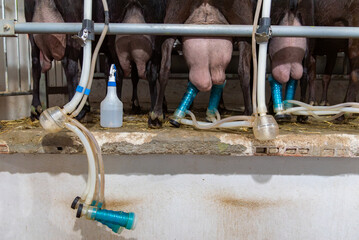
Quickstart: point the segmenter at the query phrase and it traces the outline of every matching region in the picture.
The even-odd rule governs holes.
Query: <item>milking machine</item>
[[[268,80],[270,84],[272,97],[273,101],[273,108],[275,115],[275,119],[278,121],[289,121],[292,117],[288,114],[284,113],[284,110],[292,107],[293,105],[286,101],[293,100],[294,100],[294,98],[298,82],[297,80],[291,78],[287,83],[286,85],[285,98],[285,103],[282,99],[282,84],[275,80],[273,76],[269,74]]]
[[[221,119],[218,110],[219,98],[220,100],[224,85],[213,85],[210,97],[210,103],[207,112],[207,119],[213,123],[197,121],[193,113],[188,110],[199,90],[191,83],[188,84],[187,91],[183,97],[179,107],[176,110],[170,121],[171,124],[178,127],[182,124],[194,126],[199,129],[222,128],[245,127],[252,127],[255,137],[260,140],[274,140],[279,133],[278,125],[272,115],[267,115],[267,110],[265,100],[265,77],[266,61],[268,42],[271,33],[270,26],[270,18],[271,0],[264,0],[262,11],[262,16],[258,30],[257,27],[259,14],[262,4],[262,0],[258,0],[253,27],[252,41],[254,68],[254,76],[253,99],[252,103],[254,112],[253,116],[235,116],[223,119]],[[256,47],[256,39],[259,46],[258,71],[257,73]],[[192,120],[185,119],[186,113],[190,116]]]
[[[271,87],[272,96],[273,100],[273,108],[275,115],[275,119],[278,121],[290,121],[291,115],[304,116],[311,116],[318,120],[323,121],[332,121],[342,116],[346,113],[359,113],[359,103],[351,102],[344,103],[331,106],[314,106],[298,101],[294,100],[294,97],[297,85],[298,80],[290,79],[287,84],[286,87],[285,101],[282,100],[282,85],[274,79],[271,74],[268,79]],[[293,107],[294,104],[297,107]]]
[[[84,14],[83,27],[78,37],[83,45],[83,63],[80,81],[75,95],[70,102],[66,104],[63,108],[55,107],[45,110],[40,117],[40,123],[45,130],[52,133],[58,132],[65,128],[76,134],[80,139],[85,148],[88,160],[88,177],[86,187],[81,197],[76,197],[71,206],[73,209],[77,209],[76,218],[84,217],[90,220],[95,220],[109,227],[114,233],[120,233],[124,228],[129,229],[134,229],[136,225],[136,217],[134,213],[127,213],[120,211],[105,210],[105,199],[104,192],[105,185],[104,166],[100,148],[94,136],[79,122],[74,119],[82,109],[90,92],[96,60],[101,45],[107,33],[109,22],[108,8],[106,0],[102,1],[104,6],[105,14],[105,25],[91,61],[92,49],[92,42],[94,39],[94,24],[92,20],[92,0],[84,0]]]
[[[298,101],[294,100],[296,89],[298,82],[297,80],[291,79],[287,82],[286,86],[285,101],[282,100],[282,85],[274,79],[270,74],[268,80],[270,84],[273,102],[273,108],[275,115],[275,119],[278,121],[290,121],[292,115],[303,116],[311,116],[318,120],[323,121],[332,121],[342,116],[346,113],[359,113],[359,103],[351,102],[344,103],[331,106],[314,106]],[[297,107],[293,107],[294,104]]]
[[[106,0],[102,0],[105,12],[105,25],[97,25],[97,31],[102,27],[101,36],[92,56],[91,52],[95,29],[92,19],[92,0],[84,0],[84,16],[83,25],[78,37],[84,48],[81,78],[74,97],[71,101],[62,108],[56,107],[45,110],[40,117],[40,123],[45,130],[52,133],[58,132],[65,128],[76,134],[80,139],[85,148],[88,160],[88,177],[85,189],[81,196],[75,198],[71,207],[77,210],[76,217],[84,217],[90,220],[95,220],[110,228],[117,233],[124,229],[134,229],[136,225],[136,217],[134,213],[127,213],[120,211],[113,211],[105,209],[105,185],[104,166],[100,147],[92,134],[80,123],[74,119],[81,111],[90,93],[96,60],[100,47],[107,33],[135,34],[184,35],[196,35],[194,34],[217,36],[226,35],[247,36],[251,29],[246,26],[211,26],[187,26],[172,24],[168,25],[142,24],[124,24],[113,26],[109,31],[109,19],[108,8]],[[253,76],[253,89],[252,100],[254,112],[252,116],[237,116],[221,119],[218,109],[219,100],[225,84],[213,86],[211,90],[210,102],[206,113],[208,122],[197,121],[193,113],[188,110],[199,91],[192,83],[188,83],[187,90],[180,104],[171,119],[171,123],[177,126],[181,124],[191,125],[200,129],[246,127],[252,127],[256,138],[260,140],[270,140],[275,139],[279,132],[277,123],[273,116],[267,115],[267,110],[265,102],[265,75],[268,43],[271,33],[270,18],[271,0],[263,0],[262,16],[258,29],[257,25],[262,4],[262,0],[258,0],[255,15],[252,34]],[[345,103],[327,107],[313,106],[293,100],[297,84],[297,80],[290,80],[287,84],[285,101],[282,101],[281,85],[271,76],[269,80],[274,98],[274,104],[276,113],[285,117],[289,114],[296,115],[310,115],[321,120],[328,120],[337,118],[346,112],[353,113],[359,113],[359,103]],[[345,29],[332,27],[323,28],[319,31],[312,27],[295,27],[273,26],[273,31],[279,36],[288,36],[289,29],[291,37],[304,37],[308,36],[315,37],[332,36],[344,38],[353,37],[359,37],[359,29],[346,27]],[[51,32],[52,28],[64,28],[66,24],[58,24],[44,25],[44,23],[22,23],[16,24],[7,20],[1,22],[4,32],[0,32],[0,36],[11,36],[17,33],[46,33]],[[257,63],[256,44],[259,43],[259,54]],[[77,26],[68,23],[69,29]],[[192,120],[186,119],[186,115],[190,116]],[[235,32],[241,27],[241,31]]]

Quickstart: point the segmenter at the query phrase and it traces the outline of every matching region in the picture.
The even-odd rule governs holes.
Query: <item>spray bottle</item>
[[[117,127],[121,127],[123,122],[123,104],[119,99],[116,92],[116,80],[115,82],[116,76],[116,68],[114,64],[111,65],[110,73],[107,90],[107,94],[105,98],[101,103],[100,110],[100,125],[103,127],[113,128]]]

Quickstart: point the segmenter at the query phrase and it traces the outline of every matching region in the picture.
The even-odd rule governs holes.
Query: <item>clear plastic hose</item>
[[[192,125],[189,120],[185,119],[181,119],[181,123],[195,126],[196,128],[204,130],[207,129],[222,127],[229,127],[227,128],[234,127],[242,126],[245,127],[251,127],[254,120],[254,118],[250,116],[234,116],[230,117],[217,121],[213,123],[199,123],[196,119],[195,115],[190,111],[187,111],[187,115],[188,113],[192,119]],[[224,125],[224,123],[233,123],[231,124]],[[244,121],[242,122],[235,122],[237,121]]]
[[[301,107],[296,107],[290,108],[284,111],[283,113],[287,114],[302,115],[310,115],[314,117],[316,119],[322,121],[332,121],[344,115],[346,113],[344,112],[358,113],[359,111],[359,103],[352,102],[344,103],[339,104],[331,106],[313,106],[299,101],[293,100],[287,100],[286,102],[300,106]],[[322,117],[319,115],[335,115],[333,116],[328,116]]]
[[[97,141],[91,132],[76,120],[75,119],[71,119],[71,123],[72,123],[82,130],[87,135],[90,140],[90,142],[93,146],[93,148],[95,151],[95,153],[97,156],[98,163],[100,175],[100,183],[101,183],[100,187],[100,191],[99,202],[100,202],[104,204],[105,197],[104,199],[105,184],[104,167],[104,165],[100,147]]]
[[[286,100],[286,102],[296,105],[300,106],[309,110],[317,111],[326,110],[334,110],[348,107],[359,108],[359,103],[351,102],[343,103],[331,106],[313,106],[299,101],[293,100]],[[290,110],[290,109],[283,111],[286,112]]]
[[[217,118],[217,121],[220,121],[221,119],[221,117],[219,111],[216,109],[215,113]]]
[[[86,199],[84,204],[91,205],[92,201],[93,201],[96,188],[97,175],[96,172],[96,166],[95,157],[93,151],[93,147],[92,149],[90,142],[89,144],[89,140],[79,128],[75,126],[70,123],[65,123],[65,127],[76,134],[80,139],[85,148],[88,159],[89,171],[90,178],[89,189],[87,196],[82,196],[82,199]]]

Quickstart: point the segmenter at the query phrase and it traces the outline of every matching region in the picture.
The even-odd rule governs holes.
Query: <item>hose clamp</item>
[[[272,33],[271,24],[271,18],[267,17],[263,18],[262,17],[259,21],[259,25],[256,32],[255,36],[257,44],[258,43],[263,43],[268,42],[271,37]]]
[[[86,43],[87,39],[88,40],[94,41],[95,39],[94,25],[94,21],[88,19],[84,19],[82,23],[82,28],[78,35],[74,35],[72,38],[77,40],[82,47],[84,47]]]

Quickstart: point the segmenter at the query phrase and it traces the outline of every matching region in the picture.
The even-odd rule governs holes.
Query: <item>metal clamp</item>
[[[0,20],[0,37],[15,37],[15,20]]]
[[[94,25],[94,21],[92,21],[88,19],[84,19],[82,23],[82,28],[80,32],[76,35],[72,36],[72,38],[78,40],[79,43],[82,47],[85,46],[87,40],[89,40],[94,41],[95,39]]]
[[[258,27],[255,35],[257,43],[263,43],[268,42],[271,37],[272,33],[271,24],[271,19],[268,17],[264,18],[261,18],[259,22],[259,27]]]

